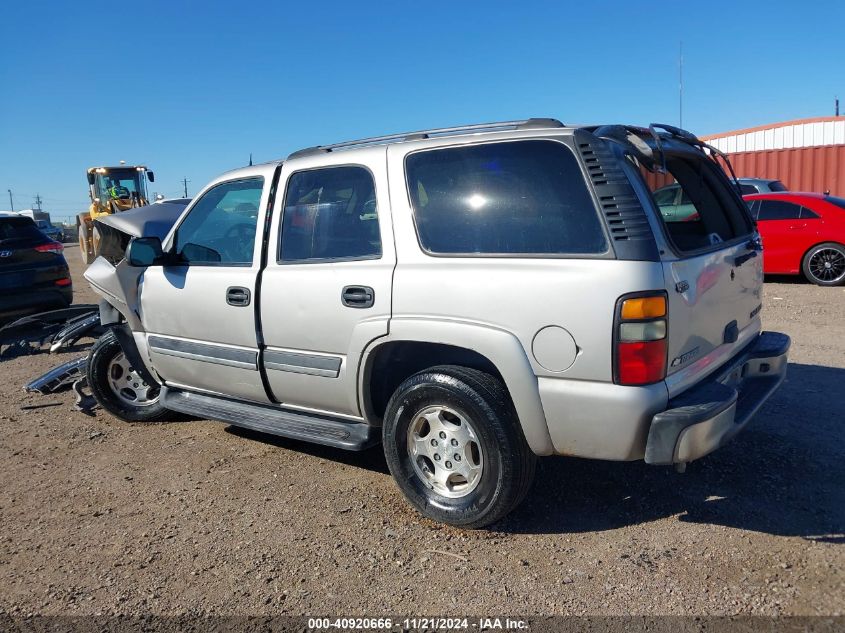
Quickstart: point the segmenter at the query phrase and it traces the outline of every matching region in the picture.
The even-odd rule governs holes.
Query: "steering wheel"
[[[253,245],[256,232],[256,225],[248,223],[239,223],[228,228],[223,237],[224,242],[223,247],[224,252],[231,261],[241,262],[242,261],[252,261],[252,252],[245,252],[247,247]]]

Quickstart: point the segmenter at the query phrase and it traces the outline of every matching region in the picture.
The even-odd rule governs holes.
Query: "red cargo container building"
[[[791,191],[824,192],[845,198],[845,116],[801,119],[701,137],[705,141],[729,155],[737,177],[780,179]]]

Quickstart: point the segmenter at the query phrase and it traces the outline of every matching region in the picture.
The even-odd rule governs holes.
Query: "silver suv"
[[[500,519],[520,502],[530,488],[537,456],[562,455],[682,466],[715,450],[738,432],[784,379],[789,337],[761,330],[762,247],[752,218],[710,149],[688,132],[667,126],[566,126],[550,118],[386,136],[300,150],[283,160],[234,170],[212,181],[183,212],[165,238],[135,237],[122,258],[98,258],[85,275],[102,297],[102,322],[112,327],[90,352],[88,384],[104,409],[127,421],[152,421],[180,412],[291,438],[359,451],[381,442],[390,470],[407,500],[425,516],[454,525],[480,527]],[[661,215],[646,183],[648,171],[668,171],[688,195],[697,217],[678,222]]]

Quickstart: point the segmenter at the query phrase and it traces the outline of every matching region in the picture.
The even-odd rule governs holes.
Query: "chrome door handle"
[[[251,295],[250,290],[244,287],[229,287],[226,292],[226,298],[227,304],[237,307],[242,307],[250,305]]]

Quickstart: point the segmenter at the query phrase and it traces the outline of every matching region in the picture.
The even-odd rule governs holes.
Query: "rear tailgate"
[[[696,213],[683,217],[659,212],[655,214],[660,220],[668,246],[661,254],[668,297],[667,386],[671,397],[712,373],[743,348],[759,333],[763,274],[759,235],[744,203],[720,167],[700,150],[680,141],[664,140],[667,169],[680,185]]]
[[[663,263],[669,301],[668,353],[667,382],[670,398],[718,368],[745,346],[760,332],[761,291],[763,278],[761,256],[755,256],[742,261],[750,252],[743,242],[716,251]]]

